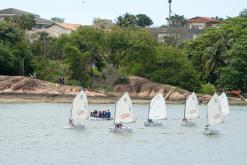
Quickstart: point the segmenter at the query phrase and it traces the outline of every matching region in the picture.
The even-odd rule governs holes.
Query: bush
[[[75,86],[81,86],[81,85],[80,81],[76,80],[68,80],[66,83],[65,81],[66,85]]]
[[[216,91],[216,87],[212,84],[209,83],[202,85],[201,89],[201,93],[206,94],[208,94],[213,95]]]

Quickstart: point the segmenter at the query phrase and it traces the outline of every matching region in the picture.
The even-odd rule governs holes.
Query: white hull
[[[74,128],[79,129],[77,128],[81,129],[84,129],[85,127],[85,125],[75,125],[73,126],[69,125],[64,128],[72,129]]]
[[[132,132],[132,129],[128,127],[117,128],[113,127],[111,129],[110,127],[110,132],[119,133],[128,133]]]
[[[204,134],[207,135],[215,135],[219,134],[219,130],[212,129],[208,129],[206,130],[205,128]]]
[[[181,126],[189,126],[187,127],[195,126],[197,124],[195,122],[191,121],[182,121],[181,124]]]
[[[87,120],[98,121],[102,121],[113,120],[113,118],[112,117],[108,118],[99,118],[91,117]]]
[[[157,123],[153,122],[153,123],[148,122],[144,122],[144,126],[162,126],[162,123]]]

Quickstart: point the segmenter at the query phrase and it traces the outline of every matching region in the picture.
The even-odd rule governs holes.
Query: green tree
[[[246,8],[242,10],[239,14],[240,17],[244,17],[247,18],[247,9]]]
[[[184,53],[180,50],[178,48],[166,46],[164,45],[160,45],[155,48],[155,52],[154,61],[150,64],[149,68],[153,68],[146,72],[146,77],[157,82],[159,82],[178,86],[183,87],[192,91],[198,91],[200,88],[200,83],[199,78],[197,73],[192,66],[190,62]]]
[[[199,37],[193,41],[189,41],[182,45],[188,57],[191,61],[196,70],[198,70],[200,74],[201,82],[205,83],[209,82],[217,87],[217,88],[238,89],[246,91],[246,87],[243,83],[245,80],[246,69],[242,69],[245,67],[245,48],[244,46],[247,34],[246,32],[247,22],[247,18],[241,17],[237,17],[233,18],[228,18],[221,24],[217,27],[208,29]],[[239,63],[239,66],[236,64]]]
[[[174,16],[171,16],[171,18],[166,18],[167,21],[170,27],[186,27],[187,23],[186,19],[183,15],[179,15],[175,14]]]
[[[65,18],[54,17],[53,16],[50,20],[54,22],[61,23],[63,23],[65,20]]]
[[[152,22],[151,18],[144,14],[138,14],[137,16],[136,14],[137,24],[138,26],[143,27],[149,26],[153,24],[153,20]]]
[[[26,14],[19,16],[15,16],[6,18],[7,21],[13,24],[21,29],[26,30],[31,30],[32,28],[35,24],[36,23],[35,16],[31,14]]]
[[[117,21],[116,23],[118,26],[126,28],[127,27],[136,27],[137,25],[137,20],[135,16],[136,15],[133,15],[129,13],[126,13],[122,16],[117,17]]]
[[[24,74],[26,74],[32,72],[32,67],[31,63],[32,59],[32,53],[24,34],[24,32],[17,28],[12,24],[9,23],[9,22],[4,21],[0,22],[0,70],[0,74],[6,75],[22,75],[24,70]]]

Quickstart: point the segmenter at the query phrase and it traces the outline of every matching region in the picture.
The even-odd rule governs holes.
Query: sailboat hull
[[[185,126],[189,127],[197,125],[196,124],[196,123],[192,121],[182,121],[181,124],[181,126]]]
[[[64,127],[66,129],[84,129],[85,127],[85,125],[75,125],[73,126],[69,125]]]
[[[108,118],[102,118],[90,117],[89,120],[96,121],[104,121],[113,120],[113,118],[112,117]]]
[[[204,134],[207,135],[215,135],[219,134],[219,130],[212,129],[208,129],[206,130],[205,128]]]
[[[162,126],[162,123],[154,123],[156,122],[152,123],[148,122],[144,122],[144,126],[152,126],[150,127],[155,126]]]
[[[132,129],[128,127],[124,127],[120,128],[112,127],[111,129],[110,127],[110,132],[117,133],[128,133],[132,132]]]

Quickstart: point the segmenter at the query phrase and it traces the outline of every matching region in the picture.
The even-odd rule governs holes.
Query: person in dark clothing
[[[98,116],[100,118],[102,118],[102,113],[103,112],[99,111]]]
[[[109,118],[111,117],[111,114],[109,110],[108,109],[106,113],[108,114],[106,115],[108,119]]]
[[[97,110],[94,110],[93,115],[93,117],[97,117]]]
[[[122,128],[123,127],[121,123],[117,124],[116,123],[116,128]]]
[[[69,121],[69,125],[73,127],[74,126],[74,122],[72,118],[70,118]]]

